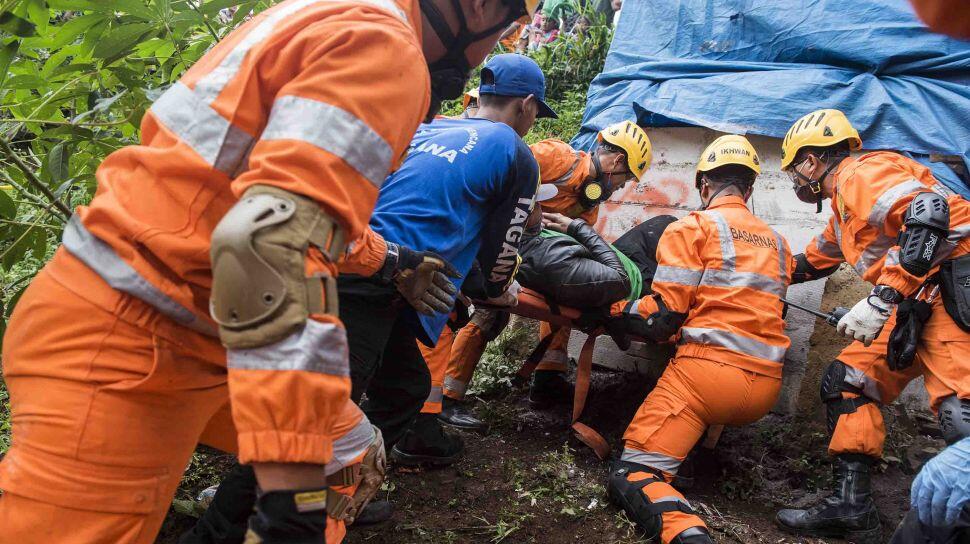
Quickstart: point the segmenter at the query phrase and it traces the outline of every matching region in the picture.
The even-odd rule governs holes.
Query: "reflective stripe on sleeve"
[[[826,239],[823,234],[819,234],[816,238],[816,249],[823,255],[830,258],[839,259],[844,259],[844,256],[840,247],[837,243],[834,243]]]
[[[207,164],[230,176],[235,175],[239,170],[253,142],[253,137],[233,125],[199,97],[196,93],[180,82],[175,82],[151,107],[151,111],[164,126],[199,154]]]
[[[926,188],[923,184],[913,179],[911,179],[889,188],[880,195],[874,204],[870,212],[867,222],[876,228],[881,229],[886,220],[888,215],[894,204],[904,197],[915,191]]]
[[[346,333],[344,329],[334,324],[308,320],[302,329],[275,343],[251,349],[227,349],[228,368],[235,370],[305,371],[343,377],[349,376],[348,349]]]
[[[88,231],[77,214],[73,214],[69,220],[63,232],[63,244],[64,248],[98,275],[112,288],[143,301],[174,321],[181,325],[206,335],[214,337],[218,335],[216,329],[208,323],[200,319],[192,312],[171,298],[144,278],[131,266],[126,262],[107,244]]]
[[[736,253],[733,238],[730,231],[730,227],[725,217],[719,212],[715,210],[707,210],[701,213],[706,214],[714,220],[717,227],[723,265],[723,270],[734,270],[736,265]]]
[[[945,198],[948,198],[956,194],[953,190],[946,186],[941,183],[936,183],[930,188],[935,192]]]
[[[578,151],[574,151],[575,158],[573,162],[569,168],[564,174],[557,178],[553,180],[546,182],[556,185],[560,185],[569,181],[571,177],[580,163],[581,157]]]
[[[681,338],[680,343],[692,343],[718,346],[755,357],[776,362],[782,362],[786,352],[786,348],[767,344],[760,341],[721,330],[708,328],[683,327],[681,331]]]
[[[333,441],[333,459],[325,465],[325,475],[331,475],[352,464],[355,459],[365,452],[374,440],[375,434],[373,427],[366,416],[362,416],[360,421],[349,432]]]
[[[627,304],[624,312],[630,315],[640,316],[639,307],[639,303],[640,299],[634,299]]]
[[[464,395],[466,391],[467,385],[466,383],[452,377],[446,375],[444,379],[444,389],[454,393],[458,395]]]
[[[881,403],[882,402],[881,395],[876,381],[868,376],[862,371],[848,365],[845,365],[846,372],[844,382],[855,387],[863,392],[865,396]]]
[[[858,260],[853,266],[859,276],[863,276],[867,270],[880,260],[895,244],[896,240],[880,233],[877,238],[870,243],[862,252]]]
[[[691,286],[695,286],[700,284],[703,273],[702,271],[681,267],[663,265],[659,265],[656,270],[653,280],[653,282],[671,283]]]
[[[627,447],[624,450],[621,456],[621,460],[629,462],[636,463],[660,470],[671,475],[676,475],[682,462],[681,460],[663,454],[652,452],[646,452]]]
[[[297,96],[283,96],[275,100],[267,125],[260,139],[267,140],[289,139],[307,142],[342,159],[379,189],[389,172],[393,158],[393,151],[389,143],[357,117],[346,111],[331,104]]]
[[[776,231],[772,230],[775,235],[778,249],[779,259],[779,267],[780,281],[783,282],[788,275],[788,255],[785,246],[785,241],[781,234]],[[787,286],[782,283],[782,293],[787,290]]]

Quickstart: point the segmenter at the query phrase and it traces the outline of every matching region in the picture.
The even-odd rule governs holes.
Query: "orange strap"
[[[578,361],[574,394],[574,400],[572,418],[572,427],[577,438],[592,449],[601,460],[605,460],[609,455],[611,448],[603,436],[588,426],[578,421],[583,412],[590,384],[592,365],[592,355],[596,338],[601,334],[602,330],[598,329],[590,334],[584,344]]]
[[[514,381],[516,385],[520,385],[524,384],[535,370],[548,348],[551,342],[556,335],[560,328],[558,325],[553,325],[550,334],[540,340],[539,344],[532,351],[515,376]]]

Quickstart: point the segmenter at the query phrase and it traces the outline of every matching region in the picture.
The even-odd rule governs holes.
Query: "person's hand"
[[[511,284],[503,294],[497,297],[490,298],[485,301],[489,306],[504,307],[515,307],[518,303],[518,296],[521,290],[521,286],[517,281],[513,280]]]
[[[449,278],[460,278],[461,274],[439,255],[429,251],[418,251],[387,241],[388,251],[381,275],[392,280],[400,293],[417,312],[427,315],[450,312],[454,302],[454,298],[458,291]]]
[[[890,316],[895,305],[882,300],[877,296],[872,294],[866,298],[859,301],[837,324],[838,333],[850,338],[863,342],[865,346],[869,346],[879,333]]]
[[[556,213],[551,213],[543,212],[542,217],[543,227],[549,230],[564,233],[566,233],[569,225],[574,220],[562,214]]]
[[[964,505],[970,501],[970,436],[957,442],[941,452],[924,466],[912,483],[911,492],[911,507],[916,510],[921,522],[926,525],[937,526],[949,526],[955,523]]]

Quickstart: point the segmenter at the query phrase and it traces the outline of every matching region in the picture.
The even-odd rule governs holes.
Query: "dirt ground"
[[[481,543],[640,542],[637,531],[624,515],[608,504],[604,486],[608,467],[569,435],[567,406],[539,413],[528,408],[522,389],[509,391],[476,401],[476,411],[492,425],[486,436],[463,433],[468,453],[453,467],[428,471],[393,468],[381,496],[392,501],[397,509],[392,521],[376,526],[351,528],[346,543]],[[839,541],[790,537],[776,528],[771,520],[777,507],[802,506],[824,495],[831,480],[824,429],[816,423],[769,416],[752,426],[726,429],[714,451],[697,448],[684,470],[688,477],[675,482],[709,523],[717,543],[814,543]],[[907,508],[909,484],[919,465],[942,447],[942,441],[919,433],[935,429],[925,414],[910,414],[897,405],[886,409],[888,436],[885,460],[874,479],[886,540]],[[617,450],[622,431],[651,385],[640,376],[597,369],[584,420],[603,433]],[[224,456],[198,455],[194,481],[185,484],[179,494],[184,500],[204,487],[228,460]],[[190,503],[184,501],[170,514],[158,543],[175,543],[177,534],[191,525]]]

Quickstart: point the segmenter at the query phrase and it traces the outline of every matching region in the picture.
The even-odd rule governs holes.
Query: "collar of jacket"
[[[850,156],[844,159],[831,173],[835,180],[833,187],[833,193],[831,197],[830,207],[836,216],[842,218],[844,210],[840,209],[839,202],[840,201],[839,194],[841,188],[852,176],[852,172],[848,169],[858,162],[858,158]]]
[[[747,205],[741,196],[734,195],[725,195],[716,197],[706,209],[708,210],[726,207],[742,207],[747,208]]]

